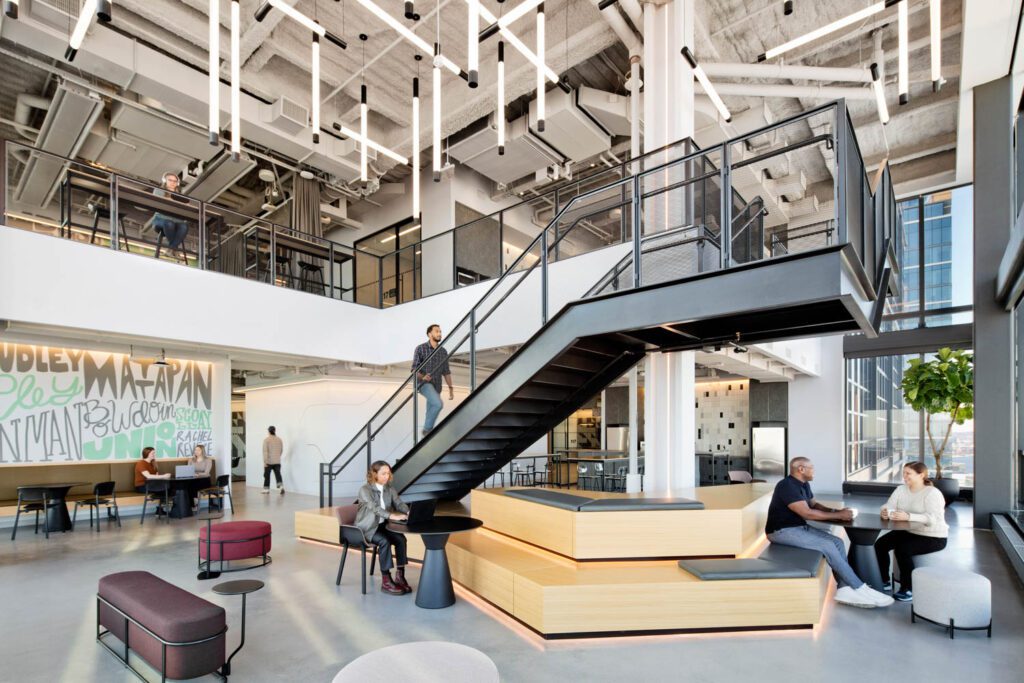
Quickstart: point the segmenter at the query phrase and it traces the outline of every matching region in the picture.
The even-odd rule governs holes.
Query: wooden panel
[[[295,533],[297,537],[337,544],[339,540],[339,525],[333,508],[322,508],[310,510],[297,511],[294,516]]]
[[[474,517],[482,520],[487,528],[570,557],[573,550],[573,512],[553,507],[507,497],[498,492],[478,489],[471,492],[471,509]]]
[[[767,520],[767,512],[770,501],[770,496],[764,496],[744,507],[742,511],[742,519],[741,540],[742,546],[745,550],[760,542],[763,537],[765,525]]]
[[[741,510],[666,510],[662,511],[619,511],[574,513],[575,523],[573,557],[580,559],[700,556],[717,555],[738,555],[743,549],[740,532],[741,524]]]

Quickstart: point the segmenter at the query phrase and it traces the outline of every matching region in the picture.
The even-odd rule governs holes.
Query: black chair
[[[48,540],[49,534],[48,518],[46,514],[50,508],[60,504],[60,500],[51,500],[48,489],[44,488],[20,488],[18,492],[18,504],[11,540],[15,540],[19,520],[21,512],[35,512],[35,533],[38,533],[39,512],[44,512],[44,534]]]
[[[101,531],[99,508],[103,505],[107,510],[108,518],[113,507],[113,516],[119,528],[121,527],[115,489],[116,484],[113,480],[95,484],[93,491],[93,497],[88,499],[76,500],[72,520],[72,531],[76,522],[79,506],[89,506],[90,522],[90,529],[93,525],[93,513],[95,509],[97,532]]]
[[[228,498],[230,511],[233,513],[233,502],[230,490],[230,474],[225,474],[217,477],[217,482],[216,486],[203,489],[198,492],[197,496],[200,507],[202,500],[206,496],[209,509],[214,498],[218,499],[221,510],[223,507],[223,498]]]
[[[355,520],[358,509],[358,504],[340,506],[335,510],[339,523],[339,541],[343,549],[339,565],[336,581],[336,586],[340,584],[349,547],[355,547],[361,551],[361,579],[362,593],[366,594],[366,551],[372,551],[371,562],[369,573],[372,577],[377,556],[377,545],[365,543],[362,531],[354,525]]]
[[[170,481],[166,479],[155,480],[151,479],[146,481],[145,488],[145,495],[142,513],[140,520],[140,525],[144,524],[147,506],[150,500],[159,504],[155,513],[157,515],[163,514],[168,524],[170,520],[169,514],[173,505],[173,499],[170,495]]]
[[[300,268],[299,289],[302,291],[314,293],[318,291],[322,294],[326,293],[326,284],[324,280],[322,267],[316,264],[302,261],[297,262]]]
[[[284,282],[284,286],[291,288],[295,286],[296,280],[293,265],[293,260],[291,256],[286,254],[275,254],[275,261],[276,266],[275,271],[275,277],[282,278]]]

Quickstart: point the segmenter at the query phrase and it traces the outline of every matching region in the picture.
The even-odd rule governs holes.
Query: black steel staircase
[[[844,103],[836,102],[720,145],[651,164],[624,179],[574,197],[440,344],[452,359],[468,366],[471,394],[421,439],[416,374],[412,374],[332,461],[321,465],[321,505],[333,505],[335,478],[348,467],[361,471],[372,459],[394,461],[395,483],[406,499],[460,499],[544,435],[650,352],[697,349],[738,340],[745,343],[854,331],[876,335],[883,301],[897,277],[895,249],[898,216],[886,168],[871,192]],[[834,203],[832,214],[820,221],[767,222],[764,200],[743,201],[733,185],[733,176],[755,177],[781,157],[798,161],[803,154],[833,160]],[[549,319],[549,270],[560,243],[590,217],[614,210],[629,216],[628,240],[618,247],[624,255],[583,297],[568,303]],[[533,311],[535,333],[477,385],[478,360],[490,341],[488,322],[524,312]],[[764,138],[777,140],[765,151]]]

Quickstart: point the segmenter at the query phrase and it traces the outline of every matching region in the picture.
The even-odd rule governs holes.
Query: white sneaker
[[[877,606],[876,602],[849,586],[845,586],[838,589],[834,598],[839,603],[851,606],[870,609]]]
[[[284,490],[283,486],[278,486],[278,488],[279,494],[283,495],[285,492],[285,488]]]
[[[865,583],[860,588],[855,590],[857,593],[874,602],[877,607],[888,607],[894,603],[894,599],[890,596],[875,590]]]
[[[269,494],[270,490],[270,489],[266,487],[262,489],[261,493],[264,494]]]

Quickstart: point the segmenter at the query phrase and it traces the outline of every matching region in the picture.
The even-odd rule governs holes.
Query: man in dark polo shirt
[[[855,515],[849,507],[838,510],[823,505],[815,500],[809,483],[814,478],[814,466],[808,458],[798,457],[790,461],[790,474],[776,485],[769,507],[765,532],[771,543],[798,547],[818,551],[823,555],[830,566],[839,587],[835,596],[836,602],[864,608],[883,607],[893,604],[893,599],[871,588],[859,578],[847,561],[845,545],[839,538],[825,531],[807,525],[807,521],[851,521]]]
[[[430,324],[427,329],[428,341],[415,347],[412,370],[416,372],[418,383],[418,390],[426,400],[426,410],[422,430],[424,436],[432,430],[443,405],[440,395],[442,386],[441,381],[443,377],[447,384],[449,401],[454,399],[453,387],[446,348],[438,348],[442,337],[441,328],[436,324]]]

